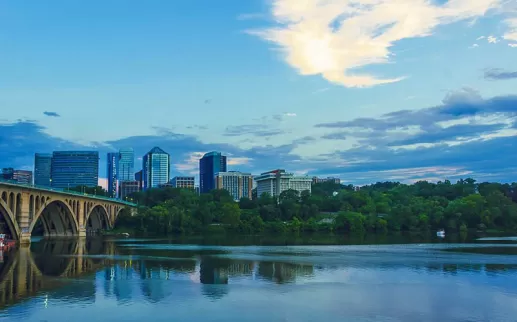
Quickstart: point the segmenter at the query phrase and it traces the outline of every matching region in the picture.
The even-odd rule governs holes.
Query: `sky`
[[[106,177],[106,153],[133,146],[139,168],[142,156],[157,145],[172,155],[172,176],[198,174],[198,160],[206,151],[220,151],[228,156],[228,169],[257,173],[280,168],[299,174],[340,177],[345,183],[364,184],[380,181],[456,180],[470,176],[480,181],[517,182],[517,0],[227,0],[217,1],[195,0],[52,0],[0,0],[0,167],[33,169],[34,153],[74,149],[100,151],[100,177]]]

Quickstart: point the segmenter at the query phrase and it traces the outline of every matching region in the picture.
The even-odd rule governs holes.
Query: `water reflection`
[[[95,284],[91,281],[84,283],[78,283],[72,287],[67,287],[71,279],[80,277],[91,273],[106,265],[110,264],[108,258],[96,263],[92,260],[82,256],[88,252],[88,246],[84,241],[76,240],[63,240],[61,241],[49,241],[41,243],[36,243],[32,249],[23,247],[2,254],[0,265],[0,307],[11,305],[45,291],[56,291],[53,295],[57,298],[72,298],[78,300],[91,300],[95,295]]]
[[[369,298],[369,306],[375,307],[390,304],[389,310],[411,314],[405,303],[417,294],[427,294],[429,303],[440,306],[444,299],[436,293],[441,287],[454,289],[458,298],[466,297],[471,291],[461,291],[471,282],[481,294],[497,294],[513,304],[512,296],[517,298],[517,258],[514,247],[501,247],[497,245],[451,247],[438,246],[434,247],[421,245],[297,247],[228,247],[224,246],[208,247],[188,245],[154,244],[145,243],[125,244],[97,239],[85,240],[60,240],[34,243],[30,248],[22,248],[2,254],[0,265],[0,318],[15,314],[11,308],[24,308],[24,312],[37,311],[44,307],[93,307],[110,302],[129,307],[145,303],[153,307],[162,304],[206,301],[222,303],[229,298],[235,301],[245,289],[263,289],[261,296],[279,296],[273,290],[293,291],[293,287],[311,286],[289,296],[307,293],[308,298],[299,298],[296,303],[302,303],[312,296],[330,299],[323,305],[329,305],[335,301],[354,301],[355,296]],[[13,315],[19,320],[29,319],[29,317]],[[47,310],[49,320],[54,318],[51,310]],[[38,305],[24,300],[37,299]],[[377,285],[372,288],[357,285]],[[396,290],[397,298],[390,295]],[[361,309],[356,302],[355,310]]]

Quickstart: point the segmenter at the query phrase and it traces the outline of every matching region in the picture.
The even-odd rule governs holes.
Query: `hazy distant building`
[[[195,180],[194,176],[175,176],[171,181],[171,183],[172,187],[176,188],[193,189],[194,189],[195,185]]]
[[[130,181],[121,181],[119,184],[119,197],[124,200],[126,197],[132,194],[140,191],[140,183],[137,181],[134,180]]]
[[[222,155],[220,152],[209,152],[204,155],[199,161],[200,187],[200,193],[206,193],[216,188],[215,179],[215,174],[221,172],[227,172],[227,157]]]
[[[52,156],[51,177],[51,181],[52,187],[62,189],[72,187],[81,186],[94,187],[98,186],[99,155],[97,151],[55,151]]]
[[[329,177],[325,178],[313,177],[312,180],[312,184],[322,183],[327,182],[331,182],[336,184],[340,184],[341,183],[339,178]]]
[[[278,169],[272,171],[266,172],[254,178],[257,183],[257,196],[260,197],[263,193],[267,193],[273,196],[277,197],[284,191],[292,189],[300,192],[307,190],[311,193],[312,178],[305,176],[296,176],[292,173],[288,173],[282,169]]]
[[[143,191],[151,188],[155,188],[163,184],[169,183],[170,167],[170,155],[161,149],[156,147],[149,151],[143,158]]]
[[[21,184],[32,185],[33,179],[32,175],[32,171],[22,170],[18,170],[11,168],[3,168],[2,171],[2,179],[5,180],[12,181],[16,183]]]
[[[224,189],[230,192],[233,197],[235,201],[237,201],[244,197],[251,199],[252,198],[253,180],[253,176],[249,173],[245,173],[234,171],[228,172],[218,172],[215,176],[216,189]]]
[[[117,180],[119,168],[120,153],[107,153],[107,178],[108,184],[107,189],[109,197],[114,198],[117,196]]]
[[[52,154],[35,153],[34,170],[34,184],[38,186],[49,187],[51,186],[51,176]]]

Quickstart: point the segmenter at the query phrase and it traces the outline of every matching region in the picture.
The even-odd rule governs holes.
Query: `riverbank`
[[[158,240],[165,240],[172,243],[181,244],[224,245],[232,246],[243,245],[339,245],[354,244],[359,245],[376,244],[437,243],[456,243],[475,242],[478,238],[515,236],[517,233],[505,232],[496,232],[486,233],[473,230],[466,232],[459,232],[446,234],[445,238],[437,237],[435,232],[387,232],[382,234],[372,233],[358,233],[348,234],[344,233],[300,232],[297,233],[289,232],[279,234],[264,232],[257,234],[243,234],[223,232],[210,232],[187,234],[178,234],[164,235],[148,233],[141,233],[125,229],[117,229],[114,233],[105,235],[105,237],[118,237],[123,233],[128,233],[131,239],[136,238],[146,238]]]

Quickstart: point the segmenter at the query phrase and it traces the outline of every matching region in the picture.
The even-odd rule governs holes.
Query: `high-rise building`
[[[51,183],[51,174],[52,154],[35,153],[34,172],[34,184],[37,186],[50,187]]]
[[[98,183],[99,156],[97,151],[55,151],[52,156],[51,177],[51,186],[59,189],[70,188],[78,186],[97,187]]]
[[[307,176],[296,176],[291,173],[286,173],[286,171],[282,169],[278,169],[272,171],[266,172],[254,178],[257,183],[257,196],[260,197],[263,193],[267,193],[272,196],[277,197],[284,191],[292,189],[301,192],[307,190],[311,192],[312,179]]]
[[[114,198],[117,196],[117,180],[119,172],[120,157],[120,153],[107,153],[107,176],[108,184],[107,188],[109,197]]]
[[[331,182],[336,184],[340,184],[340,180],[339,178],[329,177],[325,178],[313,177],[312,180],[312,184],[322,183],[327,182]]]
[[[192,176],[175,176],[171,181],[171,185],[175,188],[194,189],[195,185],[195,178]]]
[[[200,185],[200,193],[206,193],[216,188],[215,181],[215,174],[221,172],[227,172],[227,157],[222,155],[220,152],[209,152],[204,155],[199,161]]]
[[[228,172],[218,172],[215,176],[216,189],[224,189],[230,192],[236,202],[243,197],[252,198],[253,180],[253,176],[249,173],[245,173],[234,171]]]
[[[170,168],[170,155],[161,149],[156,147],[149,151],[143,158],[143,190],[145,190],[158,187],[160,185],[165,184],[169,182]]]
[[[142,190],[143,188],[143,170],[139,170],[141,171],[136,172],[134,176],[134,180],[138,182],[139,184],[139,189]]]
[[[141,191],[140,190],[140,185],[138,181],[134,180],[130,181],[121,181],[119,184],[119,191],[120,199],[124,200],[127,197],[133,193]]]
[[[3,168],[2,171],[2,179],[5,180],[12,181],[16,183],[21,184],[32,185],[32,171],[22,170],[18,170],[11,168]]]
[[[134,181],[134,152],[132,148],[126,148],[124,149],[120,149],[119,152],[120,157],[119,161],[118,172],[118,181]]]

